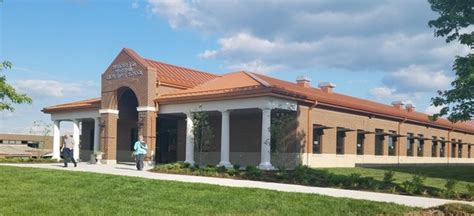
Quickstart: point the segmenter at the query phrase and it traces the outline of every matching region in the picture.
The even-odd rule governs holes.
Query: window
[[[407,145],[406,143],[407,156],[414,156],[413,153],[414,153],[413,149],[414,145],[414,134],[412,133],[407,133]]]
[[[440,151],[439,149],[440,153],[440,157],[445,157],[446,155],[445,156],[446,145],[445,138],[441,137],[440,138]]]
[[[397,135],[396,131],[389,131],[391,135],[388,138],[388,152],[389,156],[395,156],[397,151],[397,139],[396,135]]]
[[[345,137],[346,135],[344,129],[345,128],[342,128],[338,127],[337,130],[336,151],[336,154],[344,154]]]
[[[383,130],[381,129],[375,129],[375,155],[383,155],[383,145],[384,137]]]
[[[322,137],[324,133],[323,134],[323,129],[319,128],[313,128],[313,154],[321,154],[322,150]]]
[[[0,144],[3,144],[4,142],[4,140],[0,140]]]
[[[33,143],[28,143],[27,146],[33,148],[39,148],[39,146],[38,142],[31,142]]]
[[[462,143],[462,140],[458,140],[458,158],[462,158],[462,149],[463,147],[461,143]]]
[[[424,141],[423,136],[422,134],[418,134],[418,139],[416,139],[417,151],[417,155],[418,157],[422,157],[424,156],[423,152],[424,154]]]
[[[468,158],[471,158],[472,157],[471,152],[472,148],[471,150],[472,145],[468,145]]]
[[[451,141],[451,157],[454,158],[456,157],[456,141],[457,140],[453,139]]]
[[[438,146],[437,137],[435,136],[433,136],[432,139],[431,155],[431,157],[437,157],[437,152]]]
[[[21,141],[21,144],[28,144],[28,141]]]
[[[364,154],[364,150],[365,134],[362,132],[358,132],[357,135],[357,155],[362,155]]]

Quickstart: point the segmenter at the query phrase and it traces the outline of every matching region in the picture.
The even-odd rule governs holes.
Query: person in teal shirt
[[[134,145],[134,152],[136,159],[136,166],[139,171],[143,170],[144,166],[144,158],[147,152],[148,148],[147,144],[144,141],[144,139],[142,135],[141,136],[140,134],[139,139]]]

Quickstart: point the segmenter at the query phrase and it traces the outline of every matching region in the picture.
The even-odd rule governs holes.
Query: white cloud
[[[198,57],[202,59],[207,59],[214,58],[216,56],[217,52],[217,50],[206,50],[202,53],[198,54]]]
[[[435,91],[449,88],[450,84],[455,78],[447,75],[441,71],[437,71],[431,70],[425,66],[415,65],[411,65],[401,69],[394,72],[383,78],[382,82],[388,86],[396,89],[396,92],[437,92]]]
[[[198,27],[203,24],[199,21],[198,21],[196,16],[198,12],[193,8],[189,6],[187,2],[183,0],[149,0],[148,2],[152,5],[151,10],[152,13],[155,13],[168,18],[168,22],[172,28],[177,28],[183,25],[189,25],[193,27]]]
[[[399,93],[394,89],[384,86],[380,87],[376,87],[369,90],[369,92],[371,96],[380,101],[382,101],[386,103],[390,103],[394,101],[402,101],[405,103],[417,104],[414,102],[416,101],[422,97],[423,97],[423,94],[417,92],[413,93]]]
[[[32,96],[33,98],[37,97],[42,98],[46,98],[51,97],[56,98],[60,98],[82,94],[90,91],[90,87],[96,85],[92,82],[78,83],[72,83],[62,82],[54,80],[17,80],[12,82],[19,92],[25,93]]]
[[[218,39],[219,48],[214,50],[206,50],[198,55],[201,58],[219,58],[231,65],[239,65],[258,60],[267,65],[280,65],[276,68],[284,67],[289,70],[297,70],[317,67],[340,68],[351,70],[371,70],[394,71],[407,65],[426,64],[433,68],[441,68],[451,64],[452,59],[439,54],[439,49],[456,49],[461,52],[462,48],[455,44],[447,45],[443,42],[432,40],[432,34],[424,33],[410,36],[402,34],[390,35],[382,35],[371,37],[356,37],[352,36],[326,37],[307,42],[288,41],[283,39],[270,40],[258,37],[249,33],[240,32],[232,36]],[[421,66],[415,69],[420,70]]]
[[[438,113],[439,113],[439,111],[444,107],[439,106],[439,107],[432,106],[428,106],[424,111],[425,114],[432,115]]]
[[[256,60],[252,61],[241,63],[234,65],[229,65],[228,68],[235,71],[241,70],[258,73],[265,74],[270,72],[271,71],[276,71],[281,69],[285,67],[284,66],[278,65],[267,65],[261,61],[259,60]]]

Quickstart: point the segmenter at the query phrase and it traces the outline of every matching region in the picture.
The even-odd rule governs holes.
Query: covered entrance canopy
[[[274,109],[280,109],[296,111],[297,105],[295,101],[272,97],[257,97],[253,98],[245,98],[229,100],[210,101],[186,103],[174,104],[164,104],[160,106],[159,115],[164,114],[175,114],[180,113],[185,115],[186,121],[186,137],[185,135],[186,145],[185,162],[195,164],[195,152],[193,127],[193,112],[219,112],[221,116],[220,141],[220,161],[218,165],[228,167],[232,166],[230,159],[230,135],[231,131],[230,122],[230,117],[231,113],[241,110],[258,109],[261,114],[261,128],[260,145],[261,159],[259,165],[260,169],[273,169],[271,162],[271,151],[270,146],[271,134],[270,130],[271,122],[271,111]],[[244,124],[239,127],[248,127]]]

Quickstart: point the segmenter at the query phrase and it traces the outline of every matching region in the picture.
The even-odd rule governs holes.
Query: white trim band
[[[99,112],[101,114],[105,114],[107,113],[114,114],[118,115],[119,114],[119,110],[109,109],[100,109]]]
[[[155,107],[149,106],[139,106],[141,107],[137,107],[137,111],[139,112],[148,111],[156,112],[157,111]]]

